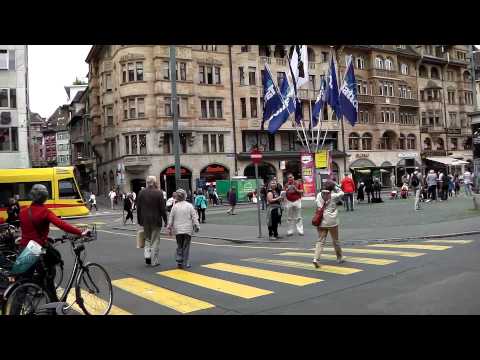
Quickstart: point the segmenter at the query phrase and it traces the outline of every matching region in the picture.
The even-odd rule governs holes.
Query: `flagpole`
[[[313,150],[314,140],[314,136],[313,121],[313,117],[312,106],[310,98],[309,99],[309,107],[310,113],[309,111],[310,116],[310,120],[311,134],[311,142],[312,148]],[[314,89],[313,90],[314,92]]]
[[[344,173],[348,172],[347,171],[346,158],[345,138],[344,124],[343,117],[344,117],[342,112],[340,122],[341,122],[342,140],[342,146],[344,154]],[[337,60],[337,63],[337,78],[340,79],[340,69],[338,65],[339,64]],[[333,49],[334,55],[335,55],[334,58],[336,61],[337,59],[337,53],[336,49]],[[339,106],[341,106],[340,104],[339,102]]]

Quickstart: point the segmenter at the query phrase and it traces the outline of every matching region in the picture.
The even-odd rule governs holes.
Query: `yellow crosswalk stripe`
[[[382,259],[369,258],[359,257],[349,257],[345,257],[347,262],[366,264],[373,265],[387,265],[398,262],[396,261],[398,260]],[[276,255],[283,256],[304,257],[313,258],[313,253],[288,252],[284,252]],[[321,257],[322,258],[335,260],[337,256],[329,254],[322,254]]]
[[[409,244],[373,244],[367,246],[372,247],[388,248],[409,249],[430,250],[440,251],[445,250],[452,248],[450,247],[452,246],[432,245],[410,244]]]
[[[341,247],[343,252],[352,253],[370,254],[381,255],[391,255],[405,257],[417,257],[425,255],[425,253],[413,252],[396,251],[388,250],[366,249],[362,248],[345,248]],[[329,247],[325,247],[324,250],[327,251],[334,251],[334,249]],[[315,248],[310,249],[315,251]]]
[[[213,304],[171,291],[155,285],[133,278],[125,278],[112,281],[113,285],[123,290],[131,293],[135,295],[169,308],[184,314],[215,307]]]
[[[429,240],[424,242],[429,243],[439,243],[456,244],[468,244],[473,242],[473,240]]]
[[[308,270],[323,272],[338,274],[343,275],[348,275],[362,271],[361,269],[345,267],[325,265],[321,264],[321,268],[315,268],[312,263],[308,263],[292,261],[278,260],[274,259],[256,258],[251,258],[247,259],[242,259],[242,261],[246,261],[251,262],[265,264],[282,266],[301,269]]]
[[[84,298],[85,304],[90,314],[98,315],[102,314],[97,310],[89,305],[88,298],[95,297],[97,302],[99,302],[102,304],[102,308],[106,308],[106,301],[86,292],[81,288],[82,294],[83,299]],[[69,304],[73,304],[72,309],[79,313],[83,315],[84,313],[82,309],[74,302],[76,301],[75,290],[72,288],[67,296],[66,302]],[[132,315],[132,314],[112,304],[111,310],[108,315]],[[57,296],[59,297],[63,294],[64,290],[63,288],[57,288]]]
[[[239,297],[249,299],[265,295],[273,294],[272,291],[262,289],[246,285],[220,279],[199,274],[177,269],[175,270],[170,270],[157,273],[157,274],[205,288]]]
[[[208,268],[242,275],[284,283],[297,286],[303,286],[308,285],[319,282],[324,280],[302,276],[279,272],[272,271],[249,267],[235,265],[231,264],[223,263],[214,263],[201,266]]]

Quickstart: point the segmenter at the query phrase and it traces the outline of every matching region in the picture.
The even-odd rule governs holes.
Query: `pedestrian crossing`
[[[441,239],[398,244],[375,244],[342,249],[346,253],[351,253],[355,256],[346,256],[346,263],[336,265],[336,257],[332,248],[326,248],[321,258],[319,269],[312,265],[313,251],[274,251],[270,256],[242,258],[226,262],[217,262],[201,264],[188,270],[175,269],[156,272],[148,281],[130,276],[113,280],[115,306],[112,308],[111,315],[128,315],[134,312],[121,303],[115,303],[115,291],[122,291],[139,300],[148,302],[152,306],[159,306],[158,313],[173,312],[179,314],[210,314],[217,310],[222,311],[227,298],[236,303],[244,301],[268,301],[269,297],[282,296],[282,290],[286,287],[300,288],[318,286],[320,290],[325,283],[349,276],[358,276],[373,269],[384,269],[420,256],[433,255],[443,251],[448,251],[457,246],[468,246],[473,240],[446,240]],[[261,280],[260,284],[252,284],[252,281]],[[413,250],[422,250],[421,254]],[[354,254],[366,254],[361,257]],[[235,282],[230,278],[233,274]],[[221,293],[221,297],[214,296]]]

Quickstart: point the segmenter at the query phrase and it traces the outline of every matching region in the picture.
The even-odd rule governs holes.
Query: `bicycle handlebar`
[[[68,234],[64,234],[61,238],[57,238],[53,239],[55,243],[56,242],[60,242],[64,243],[67,240],[72,242],[76,242],[83,243],[90,242],[95,240],[95,237],[91,235],[84,236],[78,235]]]

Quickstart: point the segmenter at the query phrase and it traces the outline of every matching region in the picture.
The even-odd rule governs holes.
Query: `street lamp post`
[[[171,98],[173,121],[173,143],[175,163],[175,179],[176,187],[174,190],[178,187],[181,177],[180,157],[179,150],[179,141],[178,118],[177,104],[176,77],[176,48],[173,44],[170,47],[170,67],[171,89]]]

